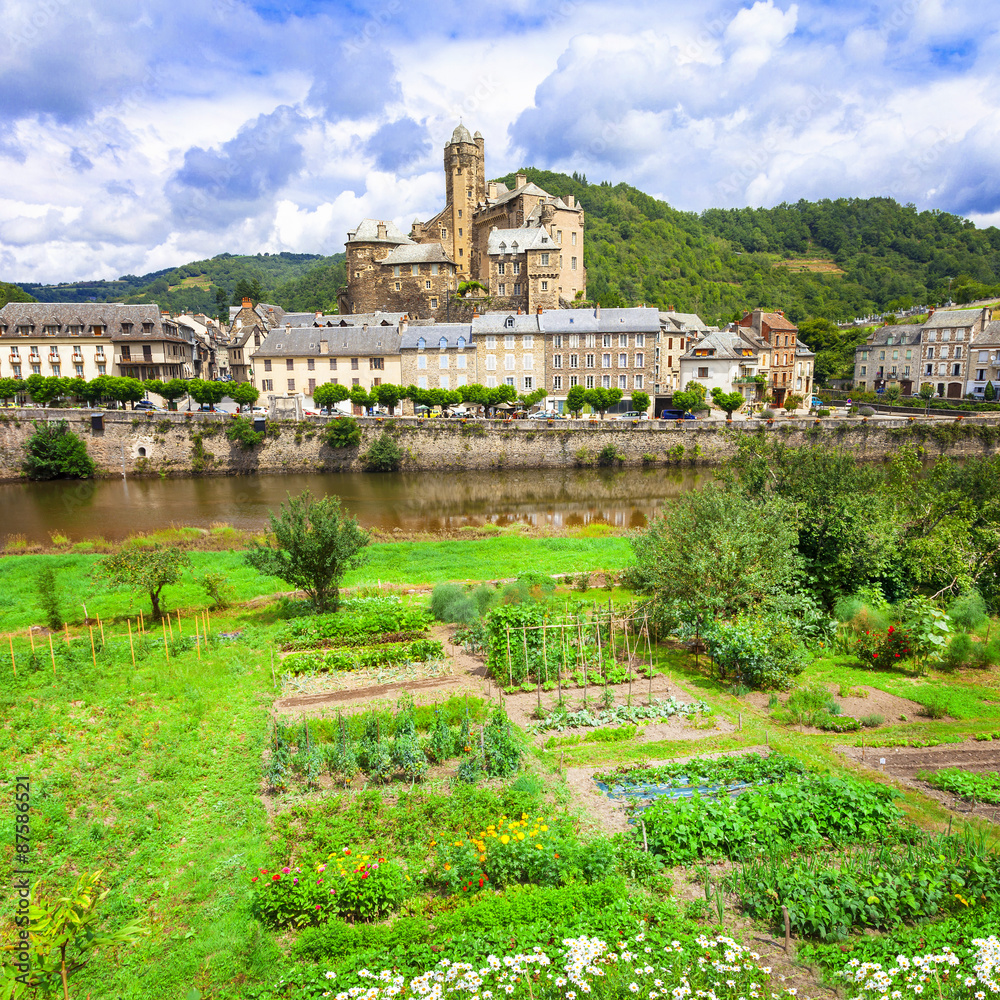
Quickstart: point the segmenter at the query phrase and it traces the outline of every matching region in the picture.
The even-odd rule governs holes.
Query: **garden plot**
[[[745,696],[746,703],[762,711],[772,711],[775,721],[799,732],[848,731],[913,722],[926,712],[921,704],[868,686],[850,686],[816,683],[779,695],[758,691]]]
[[[934,787],[920,775],[955,768],[970,775],[995,776],[1000,770],[1000,740],[990,740],[943,744],[935,747],[916,748],[900,747],[837,747],[838,752],[864,766],[889,775],[903,785],[916,789],[941,803],[951,811],[964,817],[976,816],[1000,822],[1000,804],[980,801],[975,802],[954,791]]]

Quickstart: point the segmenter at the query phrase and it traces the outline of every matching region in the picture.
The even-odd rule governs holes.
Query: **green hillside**
[[[1000,293],[1000,229],[979,230],[967,220],[942,212],[921,212],[885,198],[805,202],[768,209],[708,210],[700,215],[678,211],[626,184],[589,184],[582,178],[527,168],[527,178],[556,195],[573,194],[587,210],[585,258],[590,298],[605,305],[646,304],[698,313],[709,322],[727,321],[743,310],[761,306],[784,309],[797,322],[813,316],[839,321],[882,311],[941,301],[948,296],[948,278],[952,278],[952,296],[958,303]],[[501,179],[513,185],[514,174]]]
[[[0,307],[2,307],[8,302],[27,302],[34,301],[33,297],[22,288],[14,284],[7,283],[0,281]]]
[[[114,281],[92,281],[50,285],[23,283],[21,287],[40,301],[53,302],[91,301],[156,302],[161,308],[176,312],[184,309],[215,315],[222,313],[228,318],[228,307],[241,283],[254,285],[260,290],[262,299],[296,310],[333,309],[336,302],[336,288],[346,281],[343,254],[327,257],[314,254],[281,253],[277,254],[237,255],[223,253],[213,258],[139,276],[125,275]]]

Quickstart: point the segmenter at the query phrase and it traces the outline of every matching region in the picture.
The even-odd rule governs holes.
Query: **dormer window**
[[[447,337],[441,336],[439,343],[439,349],[444,352],[447,348]]]
[[[499,246],[500,251],[502,254],[507,252],[506,251],[506,244],[502,241]]]
[[[515,325],[515,321],[513,316],[508,316],[505,321],[505,328],[513,329]]]
[[[424,350],[426,345],[425,339],[423,337],[419,337],[417,343],[417,350]]]
[[[459,337],[457,343],[457,349],[460,351],[464,350],[466,343],[464,337]]]

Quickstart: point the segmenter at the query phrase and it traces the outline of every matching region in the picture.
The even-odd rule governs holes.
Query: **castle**
[[[558,308],[586,298],[586,272],[583,264],[584,212],[573,196],[554,197],[518,173],[514,190],[501,183],[485,181],[485,139],[460,124],[443,150],[447,201],[443,210],[427,222],[414,221],[407,237],[390,221],[366,219],[348,233],[346,247],[347,285],[338,292],[338,309],[341,314],[372,313],[378,310],[407,313],[412,319],[463,320],[473,307],[524,313]],[[485,291],[485,295],[473,286],[469,298],[456,299],[461,283],[477,282]]]

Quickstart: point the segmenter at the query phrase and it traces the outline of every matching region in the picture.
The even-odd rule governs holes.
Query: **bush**
[[[615,445],[609,443],[599,451],[597,457],[597,465],[603,467],[608,467],[624,463],[624,457],[620,455]]]
[[[961,628],[971,631],[979,627],[988,618],[985,601],[978,591],[972,589],[962,594],[949,605],[947,613],[953,622]]]
[[[855,645],[855,653],[865,665],[874,669],[890,669],[904,660],[911,658],[915,652],[913,641],[908,631],[900,626],[889,626],[886,632],[876,631],[866,631],[857,637]]]
[[[96,465],[89,455],[84,440],[70,430],[65,419],[56,422],[34,421],[35,432],[27,442],[24,468],[28,478],[35,480],[48,480],[60,478],[89,478],[95,473]]]
[[[866,405],[867,406],[861,406],[858,411],[862,417],[870,417],[875,414],[875,410],[871,407]]]
[[[46,625],[51,631],[57,631],[62,629],[64,621],[61,611],[59,593],[54,572],[51,566],[46,566],[39,570],[36,580],[36,587],[40,606],[44,612]]]
[[[345,448],[358,446],[361,441],[361,430],[355,418],[342,416],[331,420],[326,427],[325,440],[328,446],[332,448]]]
[[[805,652],[786,619],[774,614],[757,615],[749,612],[737,615],[732,621],[715,623],[706,627],[703,634],[708,650],[724,675],[729,674],[741,682],[759,689],[787,687],[792,677],[802,671]]]
[[[760,416],[763,419],[773,419],[775,415],[775,411],[770,408],[766,408],[761,411]]]
[[[261,444],[264,440],[266,435],[264,431],[258,432],[253,429],[253,420],[240,416],[232,420],[226,427],[225,436],[231,442],[239,444],[241,448],[249,450]]]
[[[820,408],[817,412],[817,416],[821,417],[825,417],[830,416],[831,412],[829,408]]]
[[[208,573],[202,578],[201,583],[207,595],[215,608],[222,609],[228,608],[234,602],[237,592],[235,586],[231,584],[225,574],[219,573]]]
[[[877,713],[873,713],[868,715],[860,717],[858,721],[865,728],[876,728],[884,724],[885,719],[883,715]]]
[[[367,452],[361,456],[365,463],[366,467],[369,471],[383,472],[396,471],[400,466],[405,454],[394,439],[387,432],[383,432],[378,438],[373,441]]]

